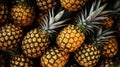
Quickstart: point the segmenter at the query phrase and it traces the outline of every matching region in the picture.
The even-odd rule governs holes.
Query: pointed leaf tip
[[[60,19],[63,15],[65,11],[66,10],[63,10],[59,12],[55,17],[55,21],[59,21]]]

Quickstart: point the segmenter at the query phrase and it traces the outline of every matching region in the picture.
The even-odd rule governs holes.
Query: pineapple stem
[[[95,40],[93,43],[94,46],[101,48],[103,45],[104,44],[100,44],[99,41]]]
[[[80,28],[81,32],[85,32],[86,28],[86,25],[84,24],[80,24],[82,25],[78,24],[76,25]]]

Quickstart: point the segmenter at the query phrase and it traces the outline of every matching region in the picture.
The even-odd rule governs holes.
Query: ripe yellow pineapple
[[[30,3],[25,0],[16,0],[15,4],[14,2],[13,4],[14,4],[11,9],[10,16],[11,14],[11,19],[14,23],[15,24],[23,27],[31,25],[34,20],[35,16],[35,14],[34,7],[29,4]]]
[[[57,0],[36,0],[37,4],[37,5],[39,8],[39,9],[43,11],[47,11],[52,8],[56,8],[55,7],[57,4]]]
[[[5,25],[0,27],[0,50],[7,52],[11,52],[11,51],[15,50],[18,44],[19,43],[22,36],[22,29],[21,28],[14,25],[14,24],[8,23],[10,24],[5,24]]]
[[[75,56],[74,56],[76,60],[81,66],[88,67],[94,67],[99,60],[100,56],[100,50],[98,48],[93,45],[87,44],[83,44],[82,46],[75,51]]]
[[[5,23],[7,20],[8,9],[5,3],[3,2],[1,1],[3,0],[0,0],[0,24]]]
[[[111,59],[105,59],[103,60],[102,60],[99,67],[116,67],[115,64],[115,62]]]
[[[94,42],[91,44],[84,44],[80,47],[74,52],[75,54],[75,56],[74,57],[79,64],[85,67],[94,67],[96,65],[100,58],[101,54],[101,50],[99,49],[101,45],[106,44],[104,43],[108,42],[108,38],[112,37],[111,36],[110,34],[114,33],[112,32],[114,31],[110,31],[106,30],[102,31],[101,27],[100,30],[99,29],[94,39]]]
[[[88,0],[60,0],[60,2],[62,6],[63,7],[69,11],[76,11],[82,8],[82,5],[83,7]]]
[[[72,52],[78,48],[80,45],[81,47],[81,45],[84,41],[85,40],[85,36],[83,32],[80,30],[78,26],[73,25],[69,25],[63,29],[59,34],[56,41],[57,41],[57,43],[63,50],[68,52]]]
[[[94,27],[95,28],[98,28],[97,23],[99,26],[100,22],[97,21],[99,20],[103,20],[104,18],[103,17],[105,14],[101,16],[101,13],[104,12],[103,10],[105,6],[106,5],[100,6],[100,0],[98,3],[94,2],[92,6],[90,12],[89,10],[89,14],[87,14],[87,9],[84,9],[86,10],[82,12],[84,13],[80,13],[80,16],[79,14],[76,18],[75,16],[74,22],[75,20],[76,24],[70,24],[63,29],[58,35],[56,39],[58,46],[65,51],[69,52],[73,52],[78,48],[81,46],[85,39],[85,35],[88,33],[93,32]],[[98,6],[98,8],[94,7],[97,6]],[[102,17],[103,19],[101,19]]]
[[[10,66],[13,67],[33,67],[33,61],[27,57],[22,54],[17,54],[13,56],[12,56],[10,60]]]
[[[109,42],[103,45],[102,52],[101,51],[102,55],[103,56],[108,58],[112,58],[117,54],[118,48],[118,44],[116,38],[112,37],[110,39],[109,37]]]
[[[55,28],[56,29],[63,26],[65,25],[63,23],[68,20],[65,20],[59,21],[63,14],[64,14],[64,10],[63,10],[58,13],[56,13],[58,14],[54,16],[54,10],[52,9],[53,10],[49,10],[49,14],[48,15],[50,16],[46,16],[41,20],[40,24],[41,25],[36,28],[28,32],[24,38],[22,42],[22,49],[24,54],[29,57],[34,58],[39,57],[42,53],[48,46],[50,44],[50,40],[49,37],[50,37],[56,32]]]
[[[42,67],[65,67],[65,65],[67,62],[69,58],[69,54],[63,51],[56,47],[54,47],[50,49],[45,52],[41,57],[41,63]]]
[[[32,30],[29,32],[27,34],[24,38],[22,42],[22,49],[25,55],[29,57],[34,57],[32,58],[39,57],[40,56],[43,50],[45,50],[46,47],[47,49],[49,42],[50,44],[49,38],[43,33],[45,32],[42,32],[39,28],[35,28],[37,29]]]

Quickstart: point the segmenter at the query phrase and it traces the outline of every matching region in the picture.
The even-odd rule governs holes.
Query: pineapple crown
[[[100,7],[101,1],[102,0],[100,0],[97,2],[98,1],[93,2],[92,6],[91,7],[89,12],[86,11],[88,11],[86,7],[84,11],[83,9],[80,14],[79,12],[79,16],[78,14],[76,18],[75,16],[75,21],[79,27],[85,34],[90,33],[90,31],[93,32],[93,28],[99,28],[99,25],[103,23],[100,23],[101,20],[107,19],[107,17],[105,15],[111,12],[110,10],[108,11],[109,10],[103,11],[104,7],[105,9],[106,4],[105,4],[101,6]]]
[[[39,23],[40,25],[40,29],[45,33],[48,35],[50,35],[57,32],[56,31],[55,29],[65,26],[66,24],[63,23],[65,22],[70,19],[61,20],[60,22],[60,18],[61,19],[63,15],[65,10],[63,10],[58,13],[56,13],[58,14],[54,16],[54,10],[52,9],[51,8],[48,12],[48,16],[46,16],[43,18],[41,23]]]
[[[94,39],[94,45],[101,46],[109,42],[109,38],[114,37],[112,34],[116,31],[112,31],[108,29],[104,30],[101,28],[100,27]]]

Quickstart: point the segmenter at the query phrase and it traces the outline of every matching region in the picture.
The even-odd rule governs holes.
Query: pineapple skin
[[[42,67],[65,67],[65,65],[67,62],[69,58],[69,54],[63,51],[56,47],[51,48],[50,50],[48,50],[42,55],[40,61],[41,59],[41,63]]]
[[[4,26],[1,26],[0,31],[0,50],[7,52],[11,52],[11,51],[15,50],[18,45],[18,44],[20,41],[22,37],[22,31],[21,27],[17,27],[14,25],[10,23],[7,23],[9,24],[5,24]]]
[[[97,47],[93,45],[84,44],[73,53],[75,53],[74,57],[77,62],[82,66],[87,67],[94,67],[97,63],[99,61],[100,55],[101,57],[100,51]]]
[[[79,48],[84,41],[85,40],[85,36],[83,32],[81,32],[81,30],[75,25],[71,25],[73,24],[66,26],[60,33],[60,35],[59,33],[56,40],[59,47],[66,52],[73,52],[78,48]]]
[[[52,8],[55,8],[57,4],[56,0],[36,0],[38,8],[43,11],[47,11]]]
[[[115,62],[112,61],[112,59],[104,59],[106,60],[102,60],[100,66],[98,67],[115,67]]]
[[[44,18],[47,17],[48,17],[48,11],[46,12],[41,11],[39,14],[39,16],[37,20],[38,23],[41,23]]]
[[[6,5],[2,3],[0,3],[0,24],[7,22],[7,19],[8,9]]]
[[[25,27],[31,25],[34,20],[35,16],[35,14],[34,7],[33,7],[28,4],[23,4],[25,3],[19,4],[20,3],[16,4],[11,8],[10,16],[11,14],[11,20],[13,20],[14,24],[18,25],[19,26]]]
[[[69,11],[76,11],[82,8],[82,5],[83,7],[88,0],[60,0],[61,4],[61,6],[68,10]]]
[[[103,20],[103,26],[106,28],[111,28],[112,27],[114,22],[112,18],[111,17],[107,17],[107,19]]]
[[[10,66],[13,67],[33,67],[33,61],[30,59],[26,57],[22,54],[18,54],[16,55],[12,57],[11,56],[10,62]]]
[[[22,42],[22,47],[21,45],[23,53],[28,57],[35,58],[41,56],[42,52],[44,52],[44,51],[48,46],[48,44],[50,44],[49,38],[45,35],[46,34],[39,29],[40,28],[36,28],[34,29],[27,33],[27,34],[24,38]]]
[[[102,52],[101,52],[103,57],[112,58],[117,54],[118,50],[118,44],[116,38],[110,38],[108,43],[104,45],[103,44]]]

